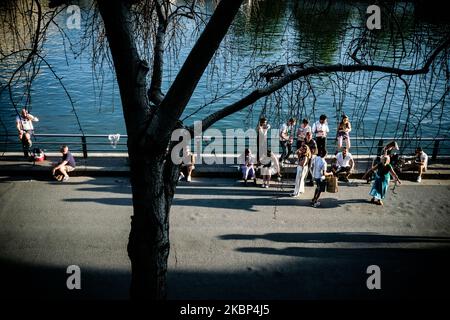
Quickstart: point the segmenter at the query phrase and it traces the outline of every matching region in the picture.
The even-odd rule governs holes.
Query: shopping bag
[[[326,179],[327,184],[326,185],[326,192],[333,193],[337,193],[338,191],[338,181],[337,177],[333,176],[327,176]]]

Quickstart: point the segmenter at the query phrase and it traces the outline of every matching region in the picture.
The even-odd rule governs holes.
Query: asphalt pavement
[[[291,181],[283,181],[268,189],[252,186],[246,187],[237,179],[199,178],[190,183],[180,182],[170,216],[171,253],[169,258],[168,289],[170,299],[335,299],[448,298],[450,238],[449,192],[450,180],[424,180],[421,184],[406,181],[400,186],[391,185],[384,207],[369,204],[369,185],[354,179],[348,184],[341,184],[337,194],[323,194],[321,208],[312,208],[309,203],[313,193],[313,187],[307,187],[305,194],[297,198],[290,197]],[[126,250],[132,212],[130,183],[126,177],[72,177],[66,184],[38,177],[2,176],[0,180],[0,264],[3,296],[14,297],[69,299],[76,298],[127,299],[130,276],[130,265]],[[78,265],[81,271],[81,290],[69,290],[66,285],[69,265]],[[367,289],[367,267],[377,265],[381,273],[381,290]]]

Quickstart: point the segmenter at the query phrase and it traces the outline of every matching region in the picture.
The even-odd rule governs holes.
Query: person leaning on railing
[[[18,131],[18,136],[20,141],[21,141],[24,148],[30,148],[32,145],[31,137],[34,133],[34,128],[32,122],[38,122],[39,120],[38,118],[28,113],[26,109],[24,107],[21,111],[20,116],[19,114],[16,118],[16,127]]]

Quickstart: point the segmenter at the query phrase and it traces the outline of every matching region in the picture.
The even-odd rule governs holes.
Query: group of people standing
[[[348,178],[355,166],[355,161],[349,150],[351,146],[350,132],[352,128],[348,116],[343,115],[336,132],[336,141],[337,149],[331,165],[331,171],[327,170],[328,166],[325,159],[327,155],[327,138],[330,131],[326,115],[321,115],[317,121],[310,127],[308,119],[303,119],[294,136],[296,121],[293,117],[282,125],[279,131],[279,140],[282,153],[278,159],[269,148],[262,156],[259,151],[261,142],[260,136],[264,136],[262,141],[267,141],[268,132],[270,128],[266,118],[261,118],[257,126],[258,139],[256,160],[250,150],[246,149],[241,167],[245,184],[250,178],[256,180],[255,164],[260,165],[263,179],[262,188],[269,188],[272,174],[280,177],[281,168],[284,164],[293,162],[289,158],[293,151],[294,140],[296,139],[296,149],[294,159],[296,163],[296,174],[294,190],[291,196],[296,197],[304,193],[306,180],[310,176],[309,186],[316,184],[314,196],[311,202],[312,206],[316,207],[320,206],[319,198],[326,188],[326,180],[328,176],[336,176],[340,181],[349,182]],[[399,147],[395,141],[387,144],[382,153],[364,177],[373,176],[373,183],[370,193],[372,197],[371,202],[382,206],[391,176],[400,184],[402,184],[391,164],[391,152]],[[419,146],[416,150],[416,158],[409,168],[418,169],[419,175],[416,181],[421,182],[421,175],[426,169],[428,157]]]
[[[257,156],[255,160],[250,150],[246,149],[241,162],[241,168],[244,181],[247,185],[247,180],[252,179],[256,181],[255,169],[254,164],[260,165],[263,182],[261,187],[266,188],[270,187],[271,176],[276,174],[280,178],[281,168],[284,164],[293,163],[289,158],[293,152],[294,139],[296,141],[295,159],[297,164],[295,186],[292,196],[296,197],[303,193],[305,189],[305,181],[310,174],[310,184],[313,184],[313,179],[316,183],[317,187],[312,203],[315,206],[320,206],[319,201],[320,195],[325,189],[325,176],[344,173],[344,179],[348,182],[347,178],[354,166],[354,162],[352,157],[348,150],[350,146],[350,136],[351,126],[348,117],[344,115],[338,128],[336,137],[340,150],[344,141],[346,142],[346,147],[340,152],[336,154],[336,162],[333,166],[333,172],[327,172],[327,164],[325,160],[327,153],[326,147],[327,137],[330,132],[326,115],[321,115],[318,121],[315,122],[311,128],[308,119],[303,119],[294,136],[294,131],[296,124],[296,120],[292,118],[282,125],[279,131],[279,141],[282,152],[278,159],[268,147],[266,153],[260,153],[261,143],[266,142],[270,126],[267,122],[267,118],[261,118],[257,127]]]

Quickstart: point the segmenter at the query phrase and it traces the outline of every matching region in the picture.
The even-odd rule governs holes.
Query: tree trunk
[[[128,254],[131,261],[132,273],[132,278],[130,290],[131,299],[166,299],[166,285],[167,263],[170,248],[169,239],[169,212],[178,175],[178,167],[172,165],[171,160],[165,161],[163,157],[149,157],[137,155],[131,163],[133,202],[134,212],[132,218],[128,247]]]
[[[164,299],[166,295],[166,285],[167,263],[170,248],[169,239],[169,213],[179,173],[179,167],[173,164],[167,151],[172,130],[179,125],[179,118],[186,106],[202,74],[226,33],[242,1],[221,1],[187,59],[176,79],[160,104],[151,113],[148,105],[145,78],[149,70],[147,64],[139,59],[131,28],[130,13],[131,2],[123,0],[97,1],[102,16],[118,80],[128,138],[128,150],[130,165],[133,206],[133,212],[128,247],[128,254],[131,261],[132,275],[130,294],[132,299]],[[157,89],[160,81],[155,78],[154,85]],[[158,77],[161,70],[155,70]]]

